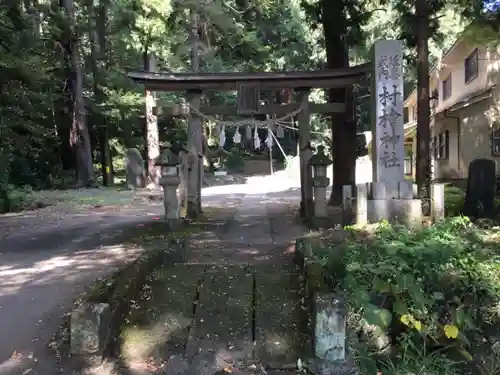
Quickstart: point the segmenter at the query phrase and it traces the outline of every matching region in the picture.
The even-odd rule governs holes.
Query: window
[[[500,124],[496,123],[498,124],[494,124],[494,129],[492,132],[492,141],[491,139],[492,147],[492,155],[495,156],[500,156]]]
[[[405,148],[404,169],[404,174],[407,176],[412,176],[413,172],[413,158],[412,147],[412,143],[405,143],[404,148]]]
[[[465,83],[468,83],[473,80],[478,76],[478,49],[476,48],[465,60],[464,64],[465,76]]]
[[[441,132],[438,136],[434,136],[433,140],[434,148],[434,158],[437,160],[445,160],[449,158],[449,131]]]
[[[406,123],[410,122],[409,115],[409,109],[408,107],[404,107],[403,112],[403,118],[404,124],[408,124]]]
[[[452,91],[452,75],[450,74],[446,79],[442,81],[442,85],[443,99],[444,100],[448,99],[451,95]]]
[[[411,109],[411,121],[417,121],[417,108],[416,106],[412,106]]]

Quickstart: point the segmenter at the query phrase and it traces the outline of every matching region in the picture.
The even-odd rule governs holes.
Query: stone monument
[[[488,159],[475,159],[470,163],[468,172],[467,187],[464,205],[464,215],[472,217],[478,217],[482,216],[491,218],[495,216],[495,212],[496,210],[494,205],[496,185],[496,165],[495,161]]]
[[[143,158],[139,150],[135,148],[131,148],[126,151],[126,161],[125,165],[126,173],[126,179],[128,187],[131,188],[144,187],[146,183],[146,178]]]
[[[372,155],[373,183],[356,185],[354,194],[350,186],[345,186],[343,190],[344,196],[344,210],[354,209],[355,215],[344,215],[344,217],[352,216],[357,224],[364,224],[368,222],[375,222],[383,219],[391,221],[400,221],[410,224],[421,222],[421,202],[417,198],[416,189],[411,182],[404,180],[404,159],[403,88],[403,45],[401,41],[395,40],[382,40],[375,42],[373,49],[372,99],[373,103],[372,110]],[[352,198],[356,203],[349,202]]]

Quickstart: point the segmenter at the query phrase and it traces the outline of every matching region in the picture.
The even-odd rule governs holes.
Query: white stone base
[[[357,185],[355,189],[350,186],[343,186],[343,211],[344,225],[349,224],[356,224],[361,225],[386,220],[392,223],[401,223],[414,227],[422,224],[422,219],[421,200],[417,199],[415,187],[410,182],[403,181],[398,183],[386,184],[380,182]]]
[[[382,220],[386,220],[392,223],[401,223],[413,227],[422,223],[422,213],[421,200],[417,199],[387,199],[385,200],[367,200],[367,207],[366,218],[368,223],[377,222]]]

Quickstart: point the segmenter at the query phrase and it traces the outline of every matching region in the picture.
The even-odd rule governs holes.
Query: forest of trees
[[[428,77],[429,67],[471,21],[478,28],[489,28],[498,37],[498,0],[485,4],[489,11],[484,13],[485,3],[481,0],[149,0],[7,0],[0,4],[0,77],[1,81],[0,128],[0,193],[8,186],[30,185],[35,188],[52,187],[65,176],[71,176],[79,186],[91,185],[102,176],[104,184],[110,184],[113,168],[109,161],[131,146],[144,150],[145,136],[144,89],[133,84],[126,76],[127,71],[147,69],[151,55],[155,57],[156,69],[162,71],[188,71],[192,68],[190,35],[194,32],[199,36],[199,69],[206,72],[237,71],[308,70],[326,68],[339,68],[368,61],[373,41],[380,38],[403,38],[407,46],[407,89],[419,83],[419,131],[420,140],[417,158],[417,178],[421,183],[429,177],[425,174],[429,157],[428,130],[429,113]],[[369,117],[369,103],[355,99],[365,97],[369,87],[352,90],[332,90],[327,94],[331,101],[353,102],[359,119],[350,114],[337,114],[328,120],[334,140],[343,139],[334,148],[336,188],[353,180],[353,170],[342,167],[352,162],[356,131],[363,127]],[[162,119],[159,126],[162,138],[181,137],[186,128],[182,120]],[[158,103],[171,103],[181,100],[168,93],[158,93]],[[213,95],[205,98],[207,102],[218,102],[232,98]],[[347,126],[358,119],[358,126]]]

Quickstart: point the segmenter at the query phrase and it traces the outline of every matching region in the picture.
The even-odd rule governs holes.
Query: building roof
[[[175,91],[198,90],[232,91],[237,90],[240,84],[255,84],[264,89],[299,88],[324,88],[347,87],[361,82],[371,70],[371,64],[364,64],[342,69],[301,72],[262,72],[250,73],[236,72],[214,73],[156,73],[140,71],[133,71],[128,73],[128,77],[154,91]]]

